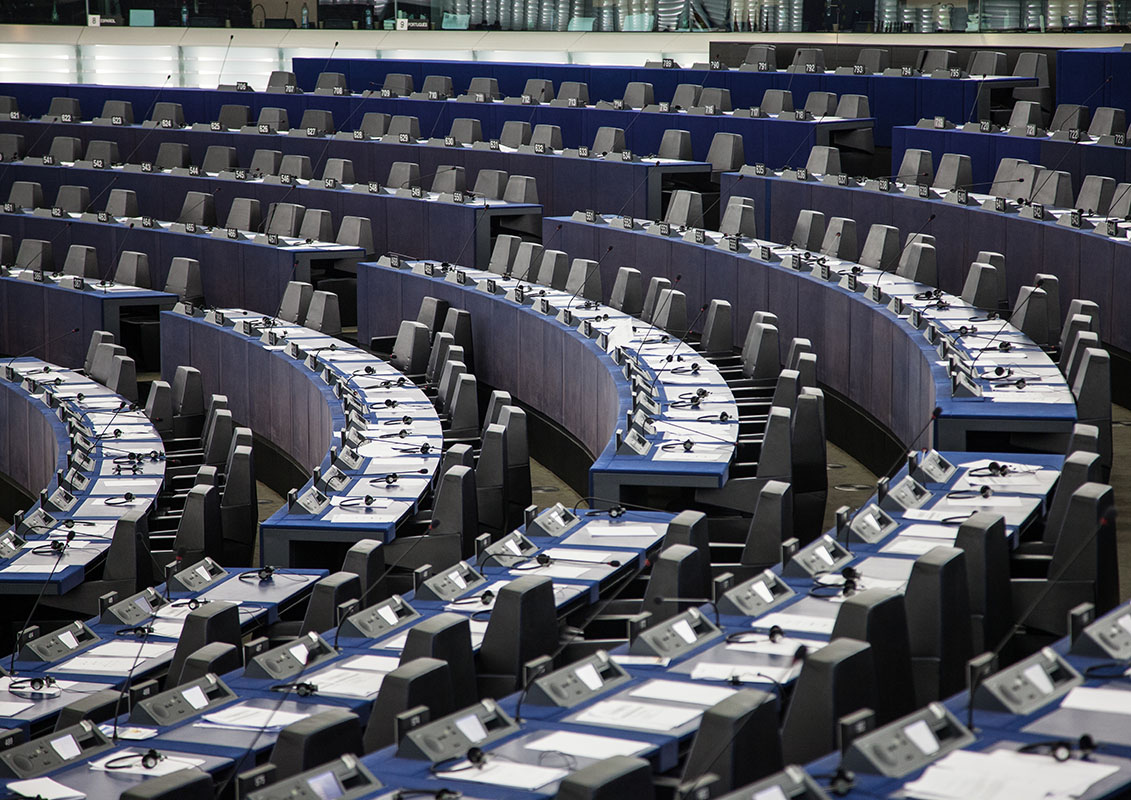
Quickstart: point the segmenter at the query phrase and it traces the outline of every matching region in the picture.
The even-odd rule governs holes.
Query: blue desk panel
[[[389,98],[209,91],[194,89],[166,89],[159,94],[163,102],[182,102],[187,123],[215,121],[223,104],[249,105],[253,122],[263,107],[285,108],[289,122],[297,127],[306,108],[332,111],[336,129],[349,130],[360,122],[365,111],[417,116],[423,136],[444,136],[455,118],[479,118],[486,137],[497,136],[506,120],[560,125],[565,147],[591,144],[599,127],[616,126],[626,130],[626,144],[634,153],[656,153],[664,131],[673,126],[691,131],[694,159],[705,159],[715,132],[730,132],[743,134],[746,160],[778,164],[805,164],[801,156],[813,145],[828,144],[834,131],[874,127],[873,118],[832,121],[796,121],[638,112],[631,110],[516,105],[499,103],[483,104]],[[51,96],[72,96],[85,103],[84,117],[95,118],[106,99],[130,100],[137,114],[144,114],[157,94],[157,90],[83,85],[60,86],[47,94],[37,84],[0,84],[0,91],[17,97],[22,113],[31,118],[45,115]],[[54,123],[54,135],[66,135],[70,124]]]
[[[1009,91],[1015,86],[1034,82],[1030,79],[1003,78],[944,80],[920,77],[898,77],[772,72],[714,71],[610,66],[375,59],[333,59],[295,58],[292,65],[301,88],[312,90],[321,71],[343,72],[352,90],[380,89],[387,73],[410,74],[419,92],[427,75],[451,75],[455,94],[464,93],[473,77],[495,77],[502,96],[520,97],[527,79],[550,79],[556,86],[563,81],[588,82],[591,101],[620,99],[629,81],[652,82],[657,101],[670,99],[679,83],[729,89],[734,108],[758,106],[766,89],[788,89],[793,93],[795,107],[803,107],[810,91],[866,95],[876,122],[876,145],[889,146],[888,130],[894,125],[913,124],[920,119],[943,115],[952,120],[976,120],[980,104],[987,108],[994,90]]]
[[[662,214],[657,190],[671,179],[689,173],[688,178],[706,180],[709,166],[702,162],[667,162],[657,167],[654,162],[582,160],[568,157],[469,147],[442,147],[419,143],[401,143],[376,140],[324,139],[252,133],[201,131],[83,125],[71,125],[53,130],[54,135],[75,136],[85,144],[93,140],[116,141],[121,157],[135,163],[155,160],[161,144],[168,142],[187,144],[193,164],[202,165],[208,146],[235,147],[239,163],[249,167],[255,149],[281,149],[287,154],[310,156],[314,176],[320,176],[327,158],[351,159],[357,181],[386,181],[392,164],[399,161],[419,163],[423,186],[428,187],[438,168],[443,165],[461,166],[466,170],[468,188],[473,189],[478,173],[484,169],[500,169],[512,175],[524,175],[536,178],[539,200],[548,215],[568,214],[580,207],[591,207],[607,213],[624,212],[654,219]],[[24,135],[27,155],[40,156],[48,153],[54,136],[44,135],[49,123],[0,120],[0,133]],[[217,196],[217,207],[226,207],[230,200]],[[487,131],[488,138],[498,132]]]

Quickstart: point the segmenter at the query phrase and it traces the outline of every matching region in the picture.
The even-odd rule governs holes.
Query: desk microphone
[[[470,234],[461,246],[453,262],[454,265],[459,265],[467,248],[476,237],[484,220],[489,219],[489,215],[486,212],[491,208],[490,204],[485,202],[483,208],[483,213],[475,223]]]
[[[622,562],[616,559],[611,559],[607,561],[592,561],[588,560],[552,557],[545,553],[540,553],[533,558],[537,566],[531,567],[514,567],[519,570],[528,569],[535,569],[549,566],[555,563],[568,563],[588,565],[593,567],[604,566],[617,567],[621,566]]]
[[[534,270],[536,265],[533,258],[521,277],[517,278],[517,283],[515,289],[517,295],[520,292],[522,284],[527,278],[532,270]],[[563,225],[559,223],[548,241],[552,241],[560,232]],[[548,244],[543,246],[543,256],[548,248]],[[541,258],[538,258],[538,262],[540,266]]]
[[[702,214],[702,220],[705,224],[710,213],[721,204],[723,197],[721,189],[718,196]],[[738,173],[730,192],[731,199],[735,196],[733,187],[742,181],[746,177],[745,173]],[[723,234],[725,238],[728,234]],[[721,218],[720,220],[720,229],[721,227]],[[741,236],[737,234],[735,235],[740,237]]]
[[[234,34],[231,34],[225,50],[217,77],[218,84],[222,83],[222,76],[226,63],[234,38]],[[335,43],[335,48],[337,44]]]
[[[48,244],[53,246],[56,241],[66,232],[70,230],[73,220],[68,218],[61,227],[51,238],[47,240]],[[13,264],[12,269],[21,271],[27,269],[31,261],[35,258],[36,254],[32,253],[27,261],[22,264],[18,263]],[[41,266],[41,271],[46,274],[47,270]]]
[[[803,136],[794,149],[785,161],[785,166],[782,167],[783,170],[788,168],[794,157],[807,141],[810,130],[807,128],[803,130]],[[805,122],[820,123],[830,114],[826,112],[810,121]],[[791,84],[793,77],[796,73],[790,73],[789,84]],[[835,108],[833,114],[835,117]]]
[[[24,624],[17,630],[15,644],[9,665],[9,675],[14,677],[17,673],[15,666],[17,654],[24,643],[24,636],[45,594],[46,590],[59,566],[62,562],[65,549],[60,549],[57,553],[55,562],[52,566],[47,577],[42,583],[35,601],[32,605]],[[67,536],[68,543],[74,537],[73,532],[69,532]]]
[[[48,340],[41,345],[37,345],[22,353],[12,356],[4,366],[4,371],[6,375],[10,373],[12,365],[15,360],[29,356],[41,347],[43,348],[45,355],[48,347],[52,344],[74,334],[79,332],[80,328],[76,327],[66,332]]]
[[[930,171],[922,171],[917,173],[898,173],[890,175],[874,177],[866,176],[861,177],[862,180],[894,180],[898,182],[902,181],[906,184],[909,178],[913,178],[917,179],[923,177],[932,175]]]
[[[875,286],[879,287],[885,275],[882,273],[896,273],[891,268],[894,264],[897,270],[898,265],[904,255],[912,245],[918,243],[917,238],[936,217],[936,213],[931,213],[920,227],[912,234],[908,238],[904,246],[900,249],[898,253],[886,262],[882,262],[878,268],[881,274],[877,276]]]
[[[126,675],[122,689],[117,698],[114,709],[114,722],[111,741],[117,745],[118,739],[118,728],[120,713],[120,707],[131,687],[133,674],[141,660],[141,656],[148,638],[153,629],[149,623],[157,618],[157,610],[152,610],[148,618],[136,627],[141,633],[141,642],[132,664]]]
[[[329,55],[326,60],[321,70],[321,73],[325,73],[339,45],[339,41],[335,41]]]
[[[103,289],[105,294],[108,290],[108,286],[115,282],[110,276],[111,271],[115,270],[128,238],[132,232],[135,226],[134,222],[130,221],[115,253],[113,258],[107,265],[106,275],[100,279],[99,284]]]
[[[651,383],[651,387],[655,387],[663,373],[675,360],[680,347],[684,344],[687,338],[692,332],[694,326],[706,311],[709,305],[705,304],[701,306],[699,312],[689,325],[683,336],[679,340],[668,356],[666,356],[664,365],[655,375]],[[697,365],[693,364],[693,371]]]
[[[987,344],[980,349],[970,363],[971,370],[975,366],[980,358],[986,353],[995,349],[994,344],[1007,329],[1007,327],[1012,326],[1011,318],[1021,312],[1028,304],[1031,298],[1035,296],[1035,290],[1040,289],[1044,282],[1044,278],[1039,278],[1034,282],[1033,289],[1010,315],[1010,320],[1002,320],[1003,324],[996,333],[992,336]],[[1005,348],[1006,352],[1012,348]],[[1001,344],[1009,344],[1011,343],[1005,342]]]
[[[379,575],[357,599],[357,605],[358,609],[365,608],[365,602],[372,593],[381,586],[384,579],[402,564],[419,544],[426,539],[434,539],[455,537],[462,538],[462,534],[457,532],[445,533],[432,533],[441,521],[434,519],[430,523],[428,531],[424,534],[412,537],[414,539],[397,560],[387,566],[383,572]],[[342,626],[339,624],[336,629],[332,648],[337,649]]]
[[[694,434],[697,436],[720,442],[737,448],[737,442],[704,432],[700,430],[682,426],[667,420],[650,417],[648,419],[649,423],[654,424],[661,421],[666,426]],[[696,443],[691,438],[679,443],[683,448],[685,452],[690,452]]]
[[[580,284],[568,301],[564,309],[566,313],[567,325],[572,318],[570,311],[571,307],[573,303],[584,290],[589,278],[600,266],[603,261],[614,249],[614,245],[609,245],[604,253],[586,271]]]
[[[616,216],[620,217],[630,205],[641,189],[648,181],[650,176],[649,175],[648,168],[645,166],[643,179],[638,183],[629,196],[616,213]],[[658,167],[659,162],[657,162]]]
[[[655,319],[659,316],[660,308],[657,307],[652,310],[651,317],[651,322],[644,336],[642,337],[640,345],[642,347],[648,343],[648,338],[655,327]],[[673,295],[676,288],[679,284],[682,278],[682,274],[677,274],[671,284],[665,302],[669,303]],[[635,333],[635,326],[633,326],[633,333]]]
[[[391,472],[381,475],[368,478],[369,485],[378,485],[382,484],[389,486],[398,483],[402,476],[409,476],[419,474],[424,475],[428,475],[428,469],[422,468],[417,470],[402,472]]]
[[[209,192],[203,193],[203,195],[195,204],[181,212],[181,216],[185,216],[189,215],[204,204],[210,199],[214,199],[216,195],[222,191],[224,187],[218,186]]]
[[[661,605],[665,603],[693,603],[709,605],[713,610],[715,626],[721,630],[723,627],[720,622],[720,614],[719,609],[715,600],[707,598],[686,597],[674,596],[657,596],[653,598],[654,605]]]

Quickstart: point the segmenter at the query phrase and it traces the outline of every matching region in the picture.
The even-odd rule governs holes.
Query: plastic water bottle
[[[364,14],[364,26],[366,30],[373,30],[373,14],[372,7],[367,5]]]
[[[301,10],[301,28],[305,29],[309,28],[309,12],[308,7],[306,3],[304,3]]]
[[[189,21],[189,13],[187,5],[187,2],[182,2],[181,13],[181,19],[183,27],[188,27]]]

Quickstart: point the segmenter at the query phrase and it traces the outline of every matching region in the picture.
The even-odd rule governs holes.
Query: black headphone
[[[8,691],[14,693],[20,691],[40,691],[46,688],[53,688],[56,684],[56,679],[50,676],[37,677],[17,679],[12,679],[8,686]]]
[[[135,498],[132,492],[127,492],[119,497],[110,497],[105,500],[105,505],[112,506],[118,506],[125,505],[132,502]]]
[[[849,597],[855,594],[859,587],[860,574],[853,566],[845,566],[840,574],[843,579],[842,583],[824,584],[815,582],[808,592],[809,596],[821,598],[831,598],[840,596]],[[771,638],[774,632],[771,627]]]
[[[141,625],[140,626],[136,626],[124,628],[115,631],[115,636],[137,636],[146,637],[153,633],[153,626]]]
[[[398,482],[401,474],[394,472],[379,476],[369,478],[370,485],[378,485],[382,483],[386,485],[391,485]],[[409,473],[403,474],[427,474],[427,469],[422,468]]]
[[[183,607],[187,606],[190,610],[197,610],[201,605],[209,603],[211,600],[204,598],[188,598],[190,599],[174,601],[171,605],[174,607]]]
[[[974,477],[1005,477],[1009,475],[1032,474],[1038,470],[1032,469],[1021,469],[994,461],[991,461],[986,467],[982,467],[970,470],[967,475]]]
[[[832,775],[822,776],[830,779],[829,788],[837,797],[847,795],[855,786],[855,774],[841,765],[837,767],[836,771]]]
[[[245,572],[240,574],[239,578],[241,581],[251,583],[253,580],[259,583],[272,582],[277,569],[276,567],[270,565],[266,565],[253,572]]]
[[[317,693],[318,689],[317,685],[309,682],[297,682],[293,683],[288,683],[280,684],[270,687],[270,691],[277,692],[291,693],[293,691],[298,697],[308,697]]]
[[[947,492],[946,497],[952,499],[965,499],[980,497],[989,499],[994,493],[993,489],[988,485],[984,485],[976,489],[962,490],[956,490]]]
[[[697,422],[728,422],[731,418],[729,412],[724,411],[716,415],[707,415],[701,416],[696,419]]]
[[[1019,748],[1018,752],[1023,753],[1043,754],[1051,756],[1055,761],[1062,762],[1067,761],[1072,757],[1074,750],[1079,752],[1079,760],[1088,760],[1093,753],[1099,748],[1091,734],[1084,734],[1075,742],[1068,740],[1055,740],[1041,741],[1027,744]]]
[[[109,760],[103,765],[106,770],[119,770],[126,769],[139,765],[148,770],[154,769],[160,761],[164,760],[165,756],[155,749],[151,748],[143,754],[125,754]]]
[[[669,442],[662,445],[661,449],[666,452],[672,452],[677,451],[678,448],[682,448],[684,452],[692,452],[695,443],[690,439],[687,439],[680,442]]]
[[[483,605],[489,605],[495,597],[494,591],[488,589],[481,593],[470,597],[454,600],[452,604],[461,605],[479,603]]]
[[[338,506],[342,508],[349,508],[365,506],[366,507],[372,506],[375,501],[374,497],[370,495],[366,495],[363,497],[354,497],[344,499]]]
[[[425,442],[418,446],[408,447],[394,447],[393,449],[399,452],[409,454],[427,454],[431,452],[432,448],[432,444],[429,442]]]

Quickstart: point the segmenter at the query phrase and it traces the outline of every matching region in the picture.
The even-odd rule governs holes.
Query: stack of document
[[[370,655],[362,655],[348,659],[333,666],[311,675],[308,680],[317,687],[318,694],[341,697],[368,698],[376,696],[383,682],[384,676],[399,666],[399,658],[386,656]]]
[[[951,753],[927,769],[918,780],[906,784],[903,788],[906,795],[921,800],[1058,800],[1081,796],[1094,784],[1118,771],[1118,766],[1073,759],[1061,762],[1042,754],[1023,754],[1007,750],[999,750],[986,754],[959,750]]]

